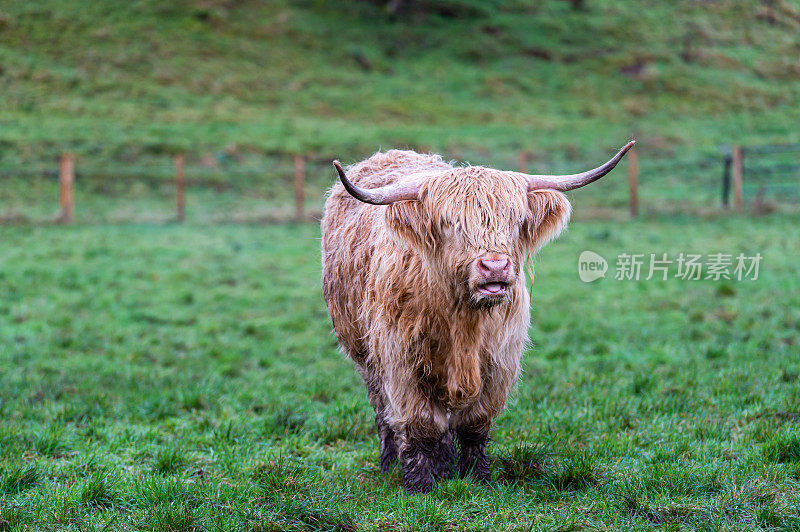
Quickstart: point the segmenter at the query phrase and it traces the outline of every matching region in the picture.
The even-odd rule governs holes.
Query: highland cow
[[[458,475],[489,481],[490,467],[486,446],[490,431],[520,373],[520,360],[528,342],[529,300],[523,268],[526,258],[560,233],[570,217],[571,205],[562,192],[589,184],[611,171],[633,144],[632,140],[604,165],[584,173],[564,176],[531,175],[476,166],[452,166],[439,156],[399,150],[377,153],[345,170],[334,161],[340,180],[329,193],[322,222],[323,291],[336,335],[345,353],[352,359],[365,382],[370,403],[375,410],[380,443],[380,466],[384,472],[399,459],[407,492],[430,491],[437,479],[449,477],[454,466]]]

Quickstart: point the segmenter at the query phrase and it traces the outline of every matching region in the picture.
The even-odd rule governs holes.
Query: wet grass
[[[318,228],[309,225],[261,226],[150,226],[0,227],[0,512],[0,530],[544,530],[619,529],[794,530],[800,527],[800,414],[798,277],[796,215],[578,223],[537,257],[531,352],[526,355],[522,379],[493,435],[494,479],[490,486],[459,480],[443,481],[430,496],[405,496],[397,470],[381,475],[370,408],[353,366],[338,352],[319,287]],[[619,253],[761,253],[764,257],[758,281],[615,281],[612,276],[584,285],[575,274],[578,255],[587,248],[611,260]]]

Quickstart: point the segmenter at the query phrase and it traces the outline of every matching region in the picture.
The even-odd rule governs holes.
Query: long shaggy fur
[[[520,360],[528,339],[529,301],[522,267],[527,256],[559,234],[568,220],[571,208],[564,194],[547,190],[528,193],[524,179],[518,175],[476,166],[455,167],[436,155],[425,155],[410,151],[391,150],[371,157],[348,168],[348,178],[359,187],[373,188],[427,175],[421,187],[419,200],[398,202],[385,207],[357,202],[339,183],[330,190],[322,223],[323,291],[337,337],[365,381],[381,437],[381,464],[384,469],[398,456],[404,471],[404,482],[408,491],[426,491],[438,477],[445,476],[455,455],[454,432],[461,443],[460,474],[471,470],[480,477],[488,477],[488,460],[483,453],[492,422],[501,411],[519,374]],[[476,296],[473,266],[477,257],[490,251],[510,256],[512,270],[507,295],[501,304],[490,304]]]

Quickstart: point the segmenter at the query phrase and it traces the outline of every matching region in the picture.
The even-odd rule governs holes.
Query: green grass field
[[[745,199],[750,209],[771,216],[725,215],[719,209],[722,144],[800,143],[799,0],[689,1],[586,0],[582,11],[561,0],[405,0],[410,10],[391,16],[385,1],[340,0],[16,1],[0,4],[0,221],[22,224],[0,227],[0,530],[301,531],[324,530],[800,530],[800,281],[796,152],[746,160]],[[334,178],[329,159],[352,163],[379,149],[414,147],[475,164],[515,170],[522,151],[532,172],[575,172],[603,162],[631,136],[638,139],[642,219],[625,222],[628,192],[623,168],[574,197],[576,223],[536,258],[532,338],[523,376],[493,434],[494,479],[489,487],[462,480],[446,481],[428,496],[405,496],[398,472],[379,474],[377,440],[363,385],[349,361],[339,353],[320,290],[319,228],[312,224],[263,226],[253,222],[291,218],[293,155],[308,155],[307,212],[318,215],[324,191]],[[586,249],[612,260],[620,253],[761,253],[763,260],[757,281],[579,281],[577,258]],[[58,157],[67,150],[77,154],[76,226],[39,225],[56,215]],[[187,152],[187,225],[174,225],[172,157]]]
[[[800,268],[789,250],[797,248],[797,214],[766,217],[682,218],[623,223],[606,221],[576,223],[537,257],[531,350],[525,357],[524,374],[493,434],[494,480],[489,488],[462,479],[443,482],[428,496],[405,496],[397,471],[382,477],[377,466],[377,439],[364,389],[351,363],[338,352],[320,290],[317,226],[150,225],[0,228],[0,530],[545,530],[620,529],[797,530],[800,526],[800,308]],[[616,281],[611,277],[586,285],[577,278],[577,256],[588,248],[612,260],[618,253],[760,253],[764,256],[758,281]]]

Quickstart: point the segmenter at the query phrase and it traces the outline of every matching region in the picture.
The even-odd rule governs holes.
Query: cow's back
[[[345,351],[357,362],[361,362],[367,353],[366,340],[366,327],[360,314],[364,297],[369,288],[372,258],[388,260],[395,249],[388,249],[393,243],[386,233],[383,217],[386,207],[365,204],[355,199],[346,191],[341,183],[337,183],[330,189],[322,222],[322,273],[323,291],[336,334]],[[391,150],[384,153],[379,152],[347,169],[348,178],[361,188],[374,188],[401,181],[418,172],[445,170],[452,168],[437,155],[423,155],[413,151]]]

